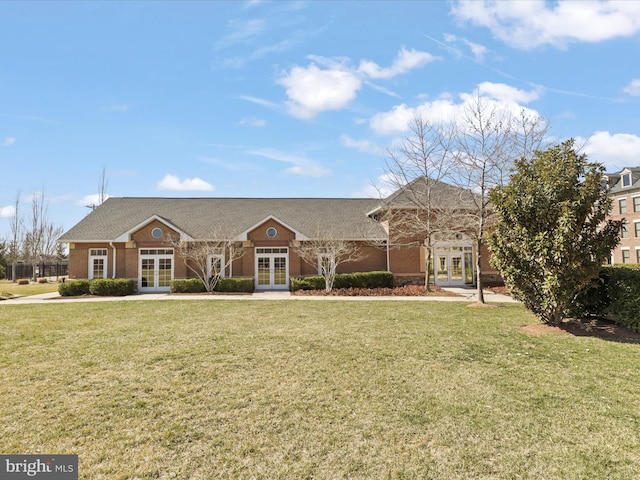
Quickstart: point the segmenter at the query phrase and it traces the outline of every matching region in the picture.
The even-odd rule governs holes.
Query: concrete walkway
[[[259,292],[251,294],[230,294],[198,295],[162,293],[154,294],[139,294],[122,297],[87,297],[65,298],[60,296],[57,292],[21,297],[0,301],[0,308],[4,305],[14,305],[38,303],[54,304],[59,301],[64,302],[85,302],[171,300],[277,300],[300,301],[335,301],[339,300],[354,301],[429,301],[462,302],[470,303],[476,301],[476,290],[467,288],[445,288],[444,290],[457,294],[454,296],[429,296],[425,297],[411,296],[362,296],[358,297],[350,296],[299,296],[293,295],[288,291],[281,291]],[[498,294],[485,290],[484,294],[486,303],[518,303],[508,295]]]

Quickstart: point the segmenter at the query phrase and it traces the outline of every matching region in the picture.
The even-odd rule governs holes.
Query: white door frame
[[[286,247],[256,247],[255,252],[255,286],[256,290],[288,290],[289,286],[289,249]],[[276,269],[276,262],[282,262],[284,259],[284,277],[282,277],[280,272]],[[269,269],[265,273],[265,265]]]
[[[174,269],[175,263],[173,249],[143,249],[139,249],[138,260],[138,291],[142,293],[170,292],[170,283],[174,276]],[[166,267],[166,260],[170,260],[169,269],[161,268],[161,264]],[[143,263],[152,266],[152,271],[148,268],[143,269]],[[166,278],[166,270],[170,270],[170,277]]]
[[[434,247],[433,257],[434,259],[434,284],[440,286],[469,286],[473,284],[475,277],[473,273],[474,267],[474,254],[472,244],[467,242],[438,242]],[[442,260],[444,260],[444,269],[440,269]],[[453,268],[457,262],[458,261],[457,270],[459,274]],[[469,268],[471,273],[466,272]],[[467,258],[469,253],[471,259]],[[466,277],[470,277],[468,282]],[[438,274],[439,269],[442,273]]]

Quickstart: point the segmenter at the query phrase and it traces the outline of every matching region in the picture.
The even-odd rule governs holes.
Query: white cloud
[[[113,104],[109,105],[101,106],[101,110],[108,111],[125,112],[129,110],[130,109],[130,105],[124,104]]]
[[[308,119],[312,118],[324,111],[331,110],[339,110],[347,106],[355,97],[362,84],[360,78],[347,68],[336,65],[328,69],[320,69],[315,63],[305,68],[296,66],[278,80],[278,84],[284,85],[289,101],[286,102],[292,115],[299,118]]]
[[[640,136],[622,133],[612,134],[607,131],[598,131],[586,140],[582,138],[576,138],[576,143],[578,146],[584,144],[582,151],[587,154],[590,160],[602,163],[608,172],[615,172],[620,170],[625,167],[631,167],[640,166]]]
[[[382,68],[372,61],[365,60],[361,61],[358,71],[374,79],[389,79],[401,74],[405,73],[415,68],[420,67],[437,59],[438,58],[426,52],[418,51],[414,49],[408,50],[403,47],[398,53],[391,67],[387,68]]]
[[[565,48],[567,44],[574,42],[594,43],[618,37],[628,37],[640,31],[640,1],[588,1],[560,0],[556,2],[547,2],[543,0],[522,0],[514,2],[500,1],[461,0],[452,6],[451,13],[460,20],[488,28],[495,37],[516,48],[523,49],[530,49],[545,45],[549,45],[559,48]]]
[[[15,213],[15,207],[13,206],[0,206],[0,218],[12,218]]]
[[[539,98],[539,91],[526,91],[501,83],[484,82],[478,85],[478,91],[481,96],[485,96],[493,99],[499,101],[511,103],[528,103]]]
[[[630,95],[635,96],[640,96],[640,79],[633,79],[623,90],[624,92]]]
[[[366,185],[361,189],[353,194],[352,197],[359,198],[385,198],[394,193],[396,189],[393,185],[390,174],[383,174],[373,181]]]
[[[94,194],[90,195],[85,196],[81,199],[76,202],[77,205],[82,206],[88,206],[86,207],[96,206],[100,204],[100,194]],[[110,195],[105,195],[105,201],[109,196]]]
[[[483,62],[486,55],[489,51],[486,47],[478,43],[472,42],[465,38],[460,38],[451,34],[445,33],[444,38],[445,44],[430,37],[428,37],[452,53],[457,57],[461,57],[463,54],[460,48],[456,44],[461,41],[471,52],[475,61],[478,62]]]
[[[16,142],[16,138],[14,137],[6,137],[1,143],[0,141],[0,146],[4,147],[8,147],[12,145]]]
[[[157,185],[157,190],[186,191],[212,191],[215,189],[212,185],[201,179],[196,177],[189,179],[180,180],[176,175],[167,174]]]
[[[309,56],[312,63],[305,67],[295,65],[288,71],[282,73],[276,82],[285,87],[288,100],[286,104],[291,115],[304,119],[310,119],[325,111],[332,110],[340,110],[348,106],[368,79],[389,79],[439,59],[426,52],[417,51],[413,49],[409,50],[403,47],[398,53],[391,67],[383,68],[368,60],[363,60],[358,69],[353,69],[348,58],[330,58],[318,56]],[[391,96],[398,96],[385,88],[367,83],[371,87]]]
[[[239,95],[237,98],[268,108],[276,110],[282,108],[278,104],[259,98],[251,96],[245,95]]]
[[[318,163],[308,158],[271,149],[266,148],[249,151],[249,154],[255,155],[285,163],[291,164],[292,166],[284,170],[284,173],[301,176],[312,177],[319,177],[331,174],[330,170],[325,168]]]
[[[475,93],[461,93],[457,102],[452,97],[445,95],[433,101],[427,101],[415,107],[410,107],[405,104],[398,105],[389,111],[376,114],[370,120],[370,126],[377,134],[389,134],[407,131],[412,120],[417,116],[433,124],[445,124],[458,122],[465,118],[473,107],[479,93],[483,107],[490,111],[496,111],[502,114],[520,115],[521,112],[536,117],[540,116],[537,112],[521,105],[539,97],[538,93],[519,90],[504,84],[494,84],[486,82],[479,85]]]
[[[383,148],[369,140],[356,140],[346,134],[342,134],[340,137],[340,142],[343,146],[360,151],[360,152],[377,155],[381,155],[385,154],[385,150]]]
[[[241,119],[239,123],[239,125],[245,126],[258,127],[265,127],[267,124],[266,120],[260,118],[254,117],[246,117],[242,119]]]

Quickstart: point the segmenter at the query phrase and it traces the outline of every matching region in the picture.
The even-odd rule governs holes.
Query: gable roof
[[[470,191],[441,181],[429,178],[425,176],[420,176],[400,188],[385,199],[379,202],[369,214],[373,214],[379,211],[389,209],[412,209],[426,207],[428,203],[432,209],[450,209],[462,207],[462,208],[472,206],[474,200],[473,195]],[[427,199],[427,195],[430,195],[430,200]]]
[[[147,197],[111,197],[58,239],[60,243],[83,242],[100,242],[121,240],[123,236],[154,218],[158,218],[194,239],[208,239],[223,232],[235,238],[271,218],[281,222],[307,238],[315,238],[318,231],[329,230],[344,240],[378,240],[386,238],[386,233],[380,224],[366,215],[381,202],[375,199],[295,198],[169,198]]]

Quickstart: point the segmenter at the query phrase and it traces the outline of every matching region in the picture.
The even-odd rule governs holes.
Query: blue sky
[[[0,237],[7,236],[16,195],[20,191],[22,212],[28,216],[34,191],[45,194],[50,221],[66,230],[90,212],[86,205],[95,203],[103,168],[109,196],[334,197],[372,196],[384,172],[387,148],[407,134],[407,122],[416,112],[430,118],[459,113],[474,92],[510,107],[526,107],[548,118],[554,138],[578,137],[590,159],[604,163],[610,171],[640,164],[640,2],[521,1],[515,2],[322,1],[72,2],[2,1],[0,7]]]

